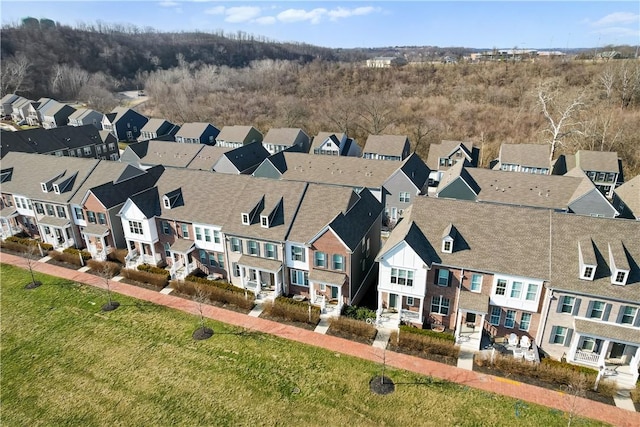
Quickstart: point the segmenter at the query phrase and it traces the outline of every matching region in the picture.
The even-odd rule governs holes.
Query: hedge
[[[125,263],[125,259],[128,253],[128,249],[115,249],[113,250],[107,254],[107,260],[113,262],[119,262],[119,263],[124,265]]]
[[[161,275],[148,272],[131,269],[122,269],[119,274],[128,279],[144,283],[147,283],[157,288],[161,289],[167,286],[169,279],[169,275]]]
[[[57,261],[66,263],[75,265],[81,268],[82,264],[78,255],[64,252],[60,252],[53,250],[48,253],[49,256]]]
[[[434,338],[430,336],[416,333],[401,333],[398,340],[398,332],[394,330],[389,341],[401,348],[412,351],[458,358],[459,352],[459,348],[452,342],[446,340]]]
[[[108,261],[100,261],[91,259],[87,261],[87,266],[93,271],[97,273],[102,274],[106,270],[109,276],[109,277],[113,277],[119,274],[121,269],[121,265],[120,264]]]
[[[40,245],[44,252],[49,251],[53,249],[53,245],[33,239],[20,237],[16,236],[10,236],[3,241],[8,242],[12,242],[20,244],[24,246],[28,246],[40,244]]]
[[[337,331],[359,336],[371,340],[375,338],[377,331],[376,327],[372,324],[367,323],[361,320],[341,316],[330,319],[330,330]]]
[[[137,266],[137,270],[154,274],[159,275],[165,275],[169,277],[170,277],[170,273],[168,270],[158,267],[147,264],[141,264]]]
[[[297,301],[286,297],[280,296],[275,299],[272,304],[264,304],[264,313],[267,315],[281,318],[285,320],[306,323],[316,326],[320,319],[320,308],[316,306],[311,306],[307,303],[301,301]],[[311,307],[311,313],[309,313],[309,307]]]
[[[455,336],[447,333],[441,332],[436,332],[432,330],[426,329],[421,329],[414,327],[406,325],[400,325],[400,331],[403,332],[430,337],[436,339],[445,341],[449,341],[455,343]]]
[[[247,291],[244,289],[233,285],[225,281],[211,280],[193,275],[189,274],[185,279],[185,282],[189,282],[203,284],[217,287],[218,288],[229,291],[242,294],[244,295]]]
[[[64,249],[63,252],[68,254],[75,255],[77,258],[80,254],[85,261],[91,259],[92,257],[90,253],[88,251],[76,249],[76,248],[69,247]]]
[[[341,314],[346,317],[363,321],[365,321],[369,318],[372,319],[376,319],[377,316],[376,311],[365,307],[360,307],[354,306],[344,305]]]
[[[243,309],[249,310],[252,309],[255,303],[255,295],[251,292],[247,292],[243,289],[230,285],[230,289],[222,286],[223,282],[208,283],[191,281],[171,281],[170,287],[180,293],[194,297],[202,296],[208,302],[216,301],[225,304],[231,304]]]

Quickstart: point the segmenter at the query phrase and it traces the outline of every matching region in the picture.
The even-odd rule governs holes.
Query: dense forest
[[[300,127],[310,135],[323,131],[346,132],[363,146],[368,134],[404,134],[409,136],[416,152],[425,158],[429,144],[445,139],[472,141],[480,147],[484,167],[496,156],[501,143],[546,143],[553,146],[554,156],[579,149],[617,151],[623,161],[625,176],[629,178],[640,173],[640,63],[637,59],[583,60],[568,57],[552,59],[475,63],[460,61],[453,63],[426,62],[391,68],[373,69],[364,67],[365,52],[349,52],[292,44],[279,44],[245,35],[159,33],[149,30],[95,27],[77,29],[55,26],[22,26],[2,29],[2,94],[18,88],[21,94],[80,100],[101,111],[110,110],[117,102],[113,92],[134,84],[147,92],[149,100],[137,108],[149,116],[165,118],[179,124],[191,121],[207,121],[219,127],[232,124],[252,124],[265,133],[271,127]]]

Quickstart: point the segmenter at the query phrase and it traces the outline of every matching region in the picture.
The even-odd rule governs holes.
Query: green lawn
[[[27,272],[7,265],[0,265],[1,301],[1,420],[3,426],[48,426],[71,425],[89,426],[230,425],[317,425],[336,426],[355,425],[514,426],[558,426],[568,424],[566,414],[538,406],[397,370],[387,369],[387,373],[398,385],[395,393],[385,396],[373,395],[368,388],[369,379],[380,372],[380,365],[262,334],[247,332],[213,321],[206,323],[217,332],[210,340],[192,341],[191,334],[199,325],[199,317],[116,295],[121,307],[105,314],[99,309],[107,300],[104,291],[53,277],[37,274],[44,285],[31,291],[23,288],[30,280]],[[574,420],[572,425],[599,425],[585,420]]]

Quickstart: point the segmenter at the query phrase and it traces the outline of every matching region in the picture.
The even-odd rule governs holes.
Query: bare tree
[[[205,322],[204,309],[204,305],[208,300],[206,293],[202,285],[195,285],[195,292],[192,298],[194,302],[196,302],[198,311],[200,319],[200,326],[196,329],[192,335],[194,339],[198,340],[202,340],[207,339],[214,335],[214,331],[210,328],[206,327]]]
[[[549,129],[545,129],[545,133],[549,134],[548,142],[550,146],[550,156],[549,161],[552,162],[558,146],[562,144],[565,138],[575,132],[578,123],[574,118],[584,106],[583,97],[585,96],[581,93],[574,98],[570,98],[568,102],[563,102],[557,98],[560,96],[558,91],[542,85],[537,90],[538,101],[543,114],[549,125]]]
[[[120,304],[112,299],[111,286],[110,280],[114,277],[115,273],[114,269],[110,263],[105,262],[102,268],[98,271],[98,275],[104,280],[105,288],[107,294],[108,302],[102,306],[102,311],[112,311],[118,308]]]
[[[621,108],[625,109],[629,107],[634,99],[640,97],[640,65],[635,61],[624,61],[620,63],[618,78],[620,83],[619,87],[619,91],[621,104]]]
[[[588,384],[587,378],[584,374],[580,374],[576,378],[567,385],[563,387],[566,393],[568,418],[567,427],[571,427],[573,421],[580,412],[580,398],[585,397]]]
[[[30,89],[26,84],[27,77],[31,66],[31,63],[27,57],[23,54],[20,53],[15,56],[3,60],[0,69],[0,91],[2,94],[23,92]]]
[[[392,104],[387,100],[378,96],[370,95],[359,99],[358,106],[360,122],[360,127],[368,133],[373,135],[377,135],[383,132],[392,122],[392,116],[394,109]]]
[[[610,100],[613,93],[614,85],[616,80],[614,71],[612,67],[608,66],[605,68],[600,76],[599,80],[602,85],[604,89],[606,98]]]
[[[33,289],[38,287],[42,285],[42,282],[36,280],[33,269],[37,261],[38,257],[42,255],[40,245],[37,243],[28,246],[24,249],[23,253],[31,278],[31,282],[24,287],[27,289]]]

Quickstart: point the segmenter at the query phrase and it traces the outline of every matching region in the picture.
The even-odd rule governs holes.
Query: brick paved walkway
[[[562,411],[569,411],[572,407],[582,416],[606,422],[616,426],[640,426],[640,413],[628,411],[617,407],[506,379],[492,376],[447,365],[404,354],[386,351],[386,362],[389,366],[465,385],[471,387],[542,405]],[[269,334],[379,363],[382,358],[382,349],[306,330],[212,306],[205,306],[202,313],[209,318],[229,324]],[[190,300],[118,282],[111,282],[110,287],[113,292],[180,310],[192,314],[199,314],[197,304]],[[104,288],[103,279],[91,274],[81,272],[50,264],[37,262],[34,266],[34,270],[47,274],[94,286],[100,288]],[[0,253],[0,262],[27,268],[26,262],[23,258],[4,253]]]

